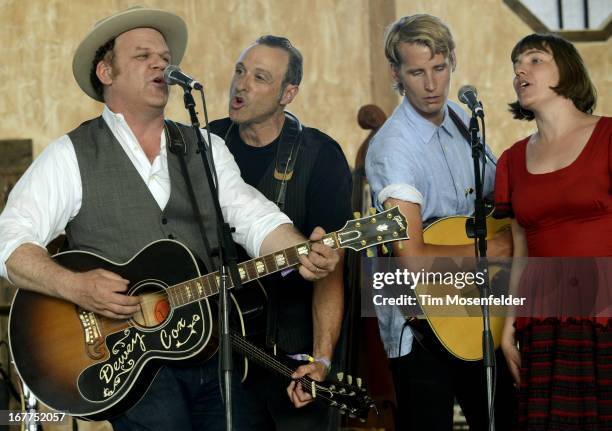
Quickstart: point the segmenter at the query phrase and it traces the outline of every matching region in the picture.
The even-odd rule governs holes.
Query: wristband
[[[311,363],[315,362],[319,362],[323,364],[326,368],[327,371],[329,371],[331,367],[331,362],[329,359],[322,357],[314,357],[310,355],[303,353],[299,354],[287,355],[289,357],[293,359],[303,361],[307,361]]]

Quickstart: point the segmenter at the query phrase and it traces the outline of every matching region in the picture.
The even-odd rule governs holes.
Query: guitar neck
[[[325,235],[320,242],[333,249],[342,248],[348,248],[357,251],[386,242],[408,239],[406,218],[399,212],[399,207],[395,207],[378,214],[358,219],[347,221],[342,229]],[[246,283],[273,273],[290,268],[300,263],[299,256],[308,256],[313,242],[307,241],[285,249],[238,264],[238,273],[241,283]],[[175,308],[204,299],[219,293],[221,278],[218,271],[177,284],[166,289],[170,305]],[[232,278],[228,277],[228,287],[233,289],[234,285]]]
[[[238,272],[242,283],[246,283],[254,280],[292,267],[300,263],[299,257],[308,255],[313,242],[307,241],[286,249],[244,262],[238,265]],[[179,307],[219,294],[221,279],[220,272],[216,271],[200,277],[180,283],[166,289],[171,307]],[[322,243],[334,249],[339,248],[336,232],[332,232],[323,237]],[[234,284],[230,276],[227,280],[228,288],[233,288]]]
[[[290,379],[294,371],[274,357],[258,347],[249,342],[239,335],[235,333],[231,333],[231,342],[234,349],[260,365],[270,370],[278,373]],[[298,379],[305,387],[310,387],[312,380],[306,376]]]

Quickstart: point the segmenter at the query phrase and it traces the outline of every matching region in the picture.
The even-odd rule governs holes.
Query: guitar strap
[[[302,126],[298,118],[292,113],[285,111],[286,127],[283,127],[279,140],[276,154],[274,172],[274,178],[278,184],[278,193],[275,202],[282,212],[285,210],[286,193],[287,182],[291,180],[301,144]],[[278,327],[278,300],[277,295],[273,288],[268,293],[268,309],[266,327],[266,345],[270,347],[276,347]]]
[[[457,113],[449,106],[448,109],[449,114],[451,119],[467,142],[471,145],[471,137],[468,129],[464,122],[461,119]]]
[[[283,212],[285,206],[285,202],[287,183],[292,177],[295,164],[301,144],[302,125],[297,117],[288,111],[285,111],[285,117],[287,121],[287,127],[283,127],[279,141],[276,154],[274,174],[274,178],[280,182],[278,189],[278,194],[275,202]]]
[[[294,168],[302,141],[302,127],[301,123],[297,117],[289,111],[284,111],[286,122],[283,127],[279,136],[279,140],[275,157],[275,162],[273,174],[278,192],[276,194],[275,204],[283,211],[285,207],[287,182],[291,180],[293,176]],[[223,138],[225,142],[229,142],[237,124],[232,121]],[[262,184],[260,183],[259,188]]]
[[[281,210],[285,212],[287,183],[293,178],[294,169],[302,142],[302,126],[298,118],[289,111],[285,111],[285,123],[281,131],[276,152],[273,171],[272,178],[267,177],[259,184],[257,188],[263,191],[262,187],[266,188],[271,187],[266,190],[275,190],[267,196],[276,196],[275,203]],[[268,306],[266,320],[266,345],[269,347],[275,347],[277,341],[278,319],[278,301],[276,293],[274,289],[268,289]],[[238,126],[233,121],[224,135],[224,141],[227,142],[232,139],[233,133],[239,133],[234,128]]]
[[[471,149],[471,138],[470,133],[467,127],[456,112],[449,107],[448,109],[450,117],[462,135],[466,140]],[[494,197],[494,190],[490,194],[484,197],[485,201],[485,207],[489,210],[493,210],[495,198]],[[485,155],[494,166],[498,165],[494,159],[493,159],[485,149]],[[437,220],[436,219],[432,219],[425,222],[424,227]]]
[[[193,188],[185,159],[187,152],[187,145],[181,130],[173,121],[165,119],[164,130],[169,151],[177,156],[179,160],[181,169],[189,196],[194,218],[200,231],[202,238],[206,256],[201,256],[209,272],[215,269],[212,258],[212,251],[202,220],[202,218]]]
[[[449,115],[451,119],[467,142],[471,149],[471,136],[469,131],[465,123],[461,119],[457,113],[450,107],[448,107]],[[495,166],[497,165],[496,161],[491,157],[485,149],[485,154],[491,163]]]

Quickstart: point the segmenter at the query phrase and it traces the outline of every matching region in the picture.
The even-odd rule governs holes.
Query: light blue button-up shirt
[[[448,114],[449,107],[455,111],[465,124],[469,123],[469,116],[454,102],[447,101],[444,108],[445,113],[442,125],[438,126],[418,114],[405,97],[371,141],[366,158],[366,173],[372,192],[375,205],[380,211],[386,199],[393,198],[420,205],[422,221],[456,215],[469,215],[473,213],[475,193],[471,193],[475,186],[472,153],[470,146]],[[409,326],[404,329],[405,319],[397,307],[379,305],[376,309],[380,332],[388,357],[393,358],[408,354],[411,350],[413,336]],[[487,146],[487,162],[485,170],[484,195],[493,191],[495,173],[494,156]]]

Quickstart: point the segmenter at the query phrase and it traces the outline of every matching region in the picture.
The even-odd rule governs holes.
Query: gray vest
[[[211,258],[206,255],[199,228],[195,220],[186,185],[182,174],[178,156],[168,151],[168,167],[171,184],[170,198],[164,210],[160,209],[148,188],[102,117],[98,117],[83,124],[68,134],[74,146],[79,167],[83,190],[82,203],[79,213],[66,227],[70,248],[95,253],[117,262],[123,262],[129,259],[146,245],[154,241],[166,238],[178,240],[184,244],[203,260],[210,270]],[[211,206],[212,200],[195,139],[194,131],[189,126],[179,125],[186,139],[187,151],[185,158],[210,246],[217,247],[216,219]]]

